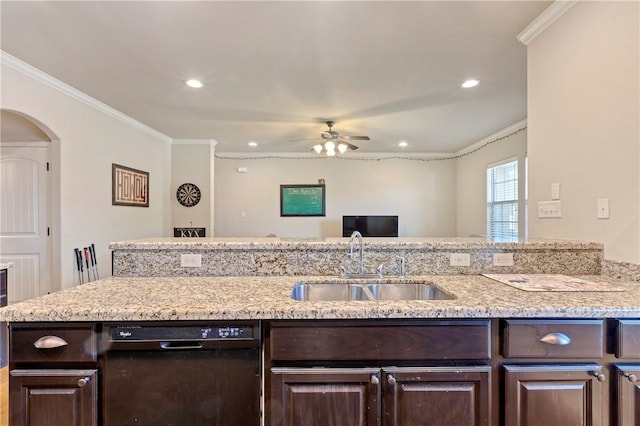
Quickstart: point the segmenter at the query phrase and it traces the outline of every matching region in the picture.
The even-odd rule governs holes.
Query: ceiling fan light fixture
[[[328,151],[334,151],[335,149],[335,143],[333,141],[329,141],[325,143],[324,148]]]
[[[327,150],[327,156],[332,157],[336,155],[336,153],[334,149],[330,149],[332,150]]]
[[[322,152],[323,148],[321,144],[317,144],[313,146],[313,150],[318,154],[320,154]]]
[[[338,146],[338,151],[342,154],[343,154],[347,151],[348,147],[347,145],[343,143],[339,143]]]

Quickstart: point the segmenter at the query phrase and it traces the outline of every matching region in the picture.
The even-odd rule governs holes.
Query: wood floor
[[[5,368],[0,369],[0,426],[7,426],[8,424],[8,367],[3,367]]]

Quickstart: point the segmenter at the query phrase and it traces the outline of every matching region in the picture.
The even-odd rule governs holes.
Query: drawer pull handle
[[[606,379],[606,375],[602,373],[596,372],[592,372],[592,376],[596,378],[599,382],[604,382]]]
[[[563,333],[548,333],[540,339],[541,342],[553,345],[565,346],[571,344],[571,338]]]
[[[49,336],[44,336],[40,338],[33,344],[35,348],[40,349],[49,349],[63,347],[69,344],[63,339],[57,336],[47,335]]]
[[[394,376],[392,375],[388,375],[387,379],[387,383],[392,386],[396,385],[397,382]]]
[[[83,387],[89,383],[91,379],[91,377],[87,377],[79,379],[77,383],[78,387]]]
[[[624,375],[630,382],[635,383],[637,380],[637,376],[634,374],[628,373],[624,373]]]
[[[370,378],[370,383],[374,385],[378,385],[380,381],[378,377],[376,375],[372,375]]]

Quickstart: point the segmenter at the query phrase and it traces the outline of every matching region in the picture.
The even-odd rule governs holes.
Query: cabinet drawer
[[[615,352],[616,357],[621,358],[640,358],[640,320],[628,320],[617,320],[617,326]]]
[[[10,324],[10,361],[12,365],[40,363],[95,363],[97,359],[97,340],[94,324],[71,325],[62,327],[58,324],[54,327],[17,324]]]
[[[503,356],[510,358],[537,358],[541,357],[558,358],[602,358],[604,351],[604,320],[505,320],[503,348]]]
[[[393,323],[346,323],[328,322],[300,323],[296,325],[273,323],[270,331],[269,346],[271,359],[275,361],[320,361],[325,360],[348,361],[421,360],[485,360],[490,358],[490,320],[446,321]]]

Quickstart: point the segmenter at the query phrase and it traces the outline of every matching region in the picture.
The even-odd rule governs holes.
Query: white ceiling
[[[408,140],[410,152],[448,153],[459,150],[526,117],[526,48],[515,36],[549,5],[549,1],[297,1],[293,2],[257,1],[135,1],[59,2],[1,1],[1,49],[164,134],[177,139],[216,139],[218,152],[308,152],[314,141],[290,142],[294,139],[318,137],[327,119],[336,120],[335,129],[343,135],[370,135],[371,141],[358,143],[361,152],[399,152],[398,141]],[[201,79],[205,87],[195,91],[183,83],[187,78]],[[464,90],[459,86],[466,78],[480,79],[479,87]],[[252,140],[259,143],[257,149],[246,146]]]

